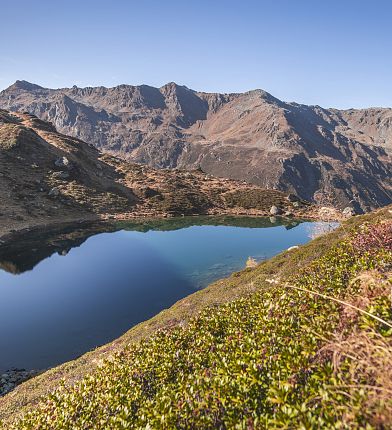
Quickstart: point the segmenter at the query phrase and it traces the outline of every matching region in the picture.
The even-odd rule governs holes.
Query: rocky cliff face
[[[155,167],[195,169],[200,167],[204,172],[218,176],[250,182],[264,187],[295,193],[305,199],[341,207],[352,205],[358,209],[368,210],[392,202],[392,109],[375,108],[355,110],[338,110],[283,102],[260,90],[239,94],[220,94],[196,92],[171,82],[160,88],[124,85],[113,87],[47,89],[22,81],[18,81],[0,94],[0,107],[15,111],[27,111],[51,122],[63,133],[80,138],[107,152]]]

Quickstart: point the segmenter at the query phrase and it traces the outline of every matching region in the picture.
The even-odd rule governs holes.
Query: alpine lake
[[[249,256],[259,262],[293,246],[307,243],[315,232],[330,227],[318,222],[248,217],[203,217],[199,216],[102,224],[95,223],[71,225],[49,231],[31,231],[19,236],[10,243],[0,244],[0,372],[11,368],[44,369],[75,358],[92,349],[113,340],[138,323],[148,319],[182,298],[233,272],[244,269]]]

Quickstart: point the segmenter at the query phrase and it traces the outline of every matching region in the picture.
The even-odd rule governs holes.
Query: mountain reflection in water
[[[152,317],[184,297],[233,272],[244,269],[248,256],[258,261],[272,256],[294,245],[300,245],[308,241],[316,223],[264,218],[227,217],[200,217],[160,219],[105,224],[97,223],[70,225],[48,231],[33,231],[16,235],[0,245],[0,280],[0,372],[13,367],[31,369],[46,368],[74,358],[81,354],[118,337],[136,324]]]

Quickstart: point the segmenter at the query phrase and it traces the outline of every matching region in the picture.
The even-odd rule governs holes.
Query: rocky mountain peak
[[[194,91],[185,86],[181,86],[173,82],[170,82],[161,87],[160,91],[165,98],[165,103],[171,113],[172,117],[179,125],[187,127],[199,120],[205,119],[208,109],[208,104]]]
[[[161,92],[164,94],[171,94],[175,93],[180,90],[190,91],[193,92],[193,90],[190,90],[188,87],[179,85],[176,83],[172,81],[167,83],[161,87],[160,88]]]
[[[25,80],[17,80],[16,82],[6,89],[10,91],[17,90],[31,91],[43,89],[44,88],[40,86],[29,82]]]
[[[268,92],[261,89],[254,89],[256,90],[251,90],[245,93],[248,97],[253,98],[257,98],[264,101],[271,103],[282,104],[282,101],[281,101],[273,96],[269,93]]]

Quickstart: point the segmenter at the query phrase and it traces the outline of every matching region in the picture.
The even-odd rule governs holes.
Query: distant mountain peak
[[[40,86],[29,82],[25,80],[16,80],[16,82],[6,89],[12,90],[19,89],[29,91],[31,91],[39,89],[44,89],[44,88]]]
[[[261,89],[255,89],[253,90],[248,91],[244,94],[246,94],[250,96],[257,97],[268,102],[276,103],[279,104],[283,103],[282,101],[275,97],[273,95],[266,91]]]
[[[196,92],[184,85],[180,85],[174,82],[169,82],[159,88],[163,92],[175,92],[179,90],[183,90],[191,92]]]
[[[161,88],[176,88],[181,86],[179,85],[173,81],[172,81],[170,82],[169,82],[163,85]]]

